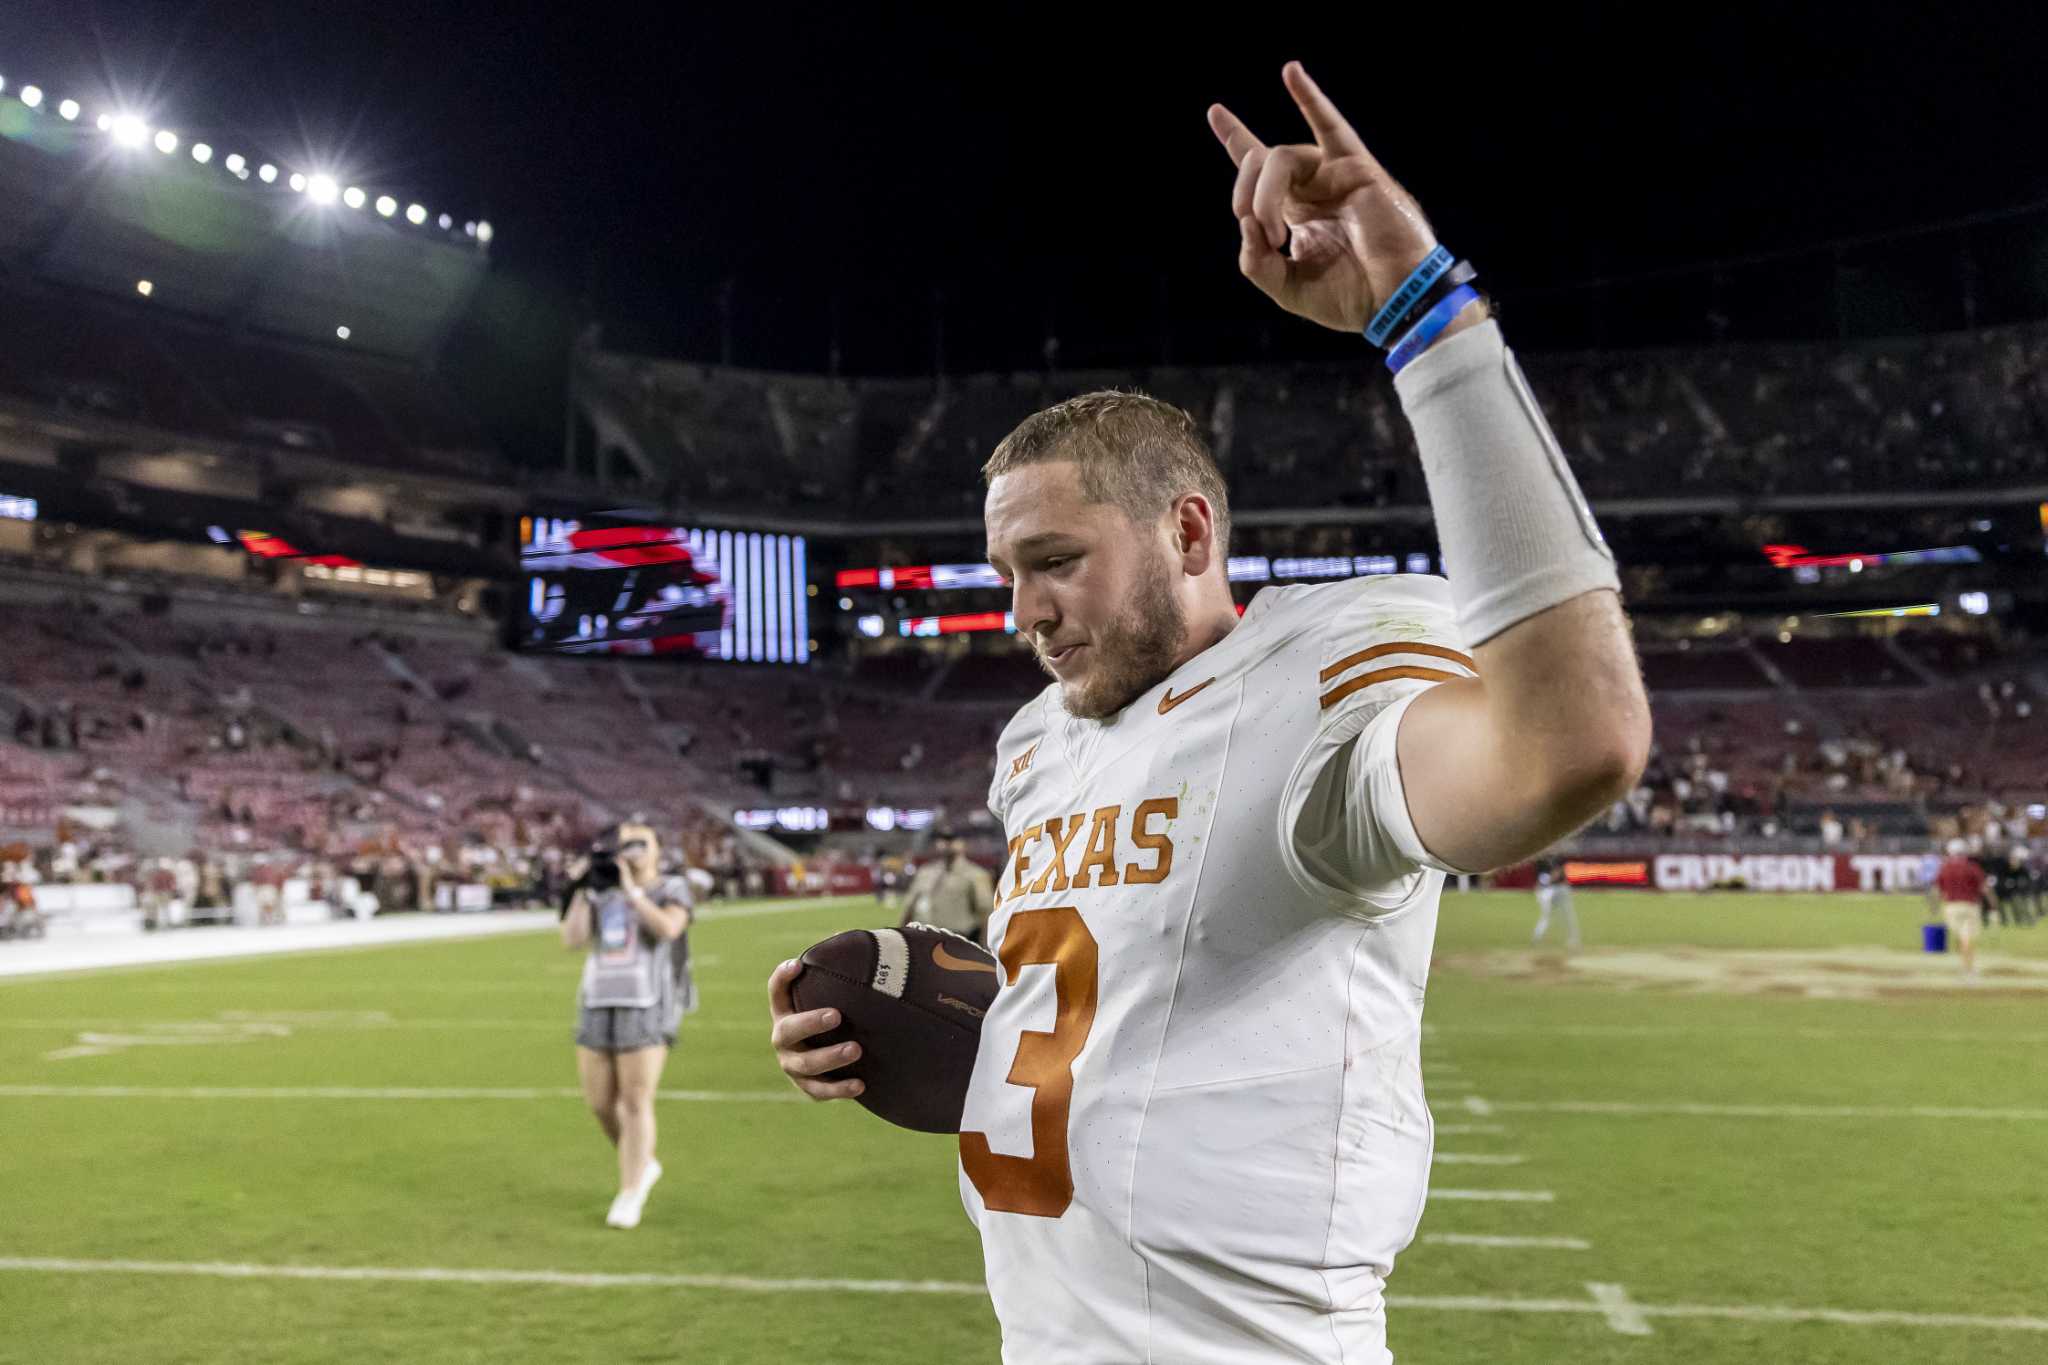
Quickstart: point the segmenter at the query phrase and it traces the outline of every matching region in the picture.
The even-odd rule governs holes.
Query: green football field
[[[177,1362],[994,1362],[999,1349],[974,1235],[957,1202],[951,1141],[894,1131],[853,1106],[798,1102],[768,1055],[761,983],[772,965],[835,929],[878,920],[872,901],[726,908],[693,932],[705,995],[664,1080],[660,1148],[668,1172],[635,1233],[602,1225],[616,1177],[611,1152],[574,1093],[571,1004],[579,962],[542,934],[0,983],[0,1360],[48,1365]],[[2048,927],[1991,931],[1982,980],[1959,984],[1955,961],[1915,952],[1923,906],[1911,897],[1580,894],[1586,951],[1530,953],[1531,897],[1499,893],[1445,897],[1424,1062],[1439,1129],[1432,1197],[1419,1235],[1390,1282],[1392,1347],[1407,1362],[1764,1362],[1988,1365],[2048,1361]]]

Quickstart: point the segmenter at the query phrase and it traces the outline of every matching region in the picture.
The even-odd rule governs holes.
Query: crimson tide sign
[[[1749,890],[1782,892],[1801,891],[1902,892],[1921,889],[1921,855],[1835,854],[1749,854],[1663,854],[1651,859],[1651,883],[1659,890],[1699,890],[1737,885]]]
[[[1634,853],[1598,858],[1569,858],[1564,865],[1565,876],[1573,886],[1611,886],[1670,891],[1733,889],[1774,892],[1913,892],[1923,889],[1921,855],[1839,854],[1816,855],[1733,851],[1725,853]],[[1534,867],[1526,864],[1493,874],[1492,885],[1502,888],[1525,888],[1534,884]]]

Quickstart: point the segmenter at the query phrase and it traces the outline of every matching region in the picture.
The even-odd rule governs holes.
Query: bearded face
[[[1148,555],[1133,591],[1095,631],[1084,667],[1066,676],[1050,664],[1043,643],[1035,637],[1031,642],[1041,667],[1061,684],[1062,704],[1069,714],[1081,719],[1102,720],[1114,715],[1170,675],[1185,629],[1185,614],[1172,588],[1172,566]]]

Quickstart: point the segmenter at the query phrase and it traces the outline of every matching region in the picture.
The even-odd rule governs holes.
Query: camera
[[[584,885],[588,890],[599,892],[614,890],[622,884],[617,852],[606,848],[597,848],[592,851],[587,869],[582,879]]]
[[[590,892],[601,893],[617,889],[621,884],[620,858],[622,854],[633,854],[643,851],[646,846],[640,839],[629,839],[622,845],[615,834],[606,834],[593,842],[590,850],[588,867],[581,879],[581,886]]]

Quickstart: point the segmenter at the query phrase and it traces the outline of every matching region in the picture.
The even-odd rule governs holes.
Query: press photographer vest
[[[660,939],[644,927],[623,890],[614,889],[591,897],[591,940],[581,985],[580,1002],[585,1008],[618,1007],[677,1006],[679,1014],[693,1012],[696,1002],[686,933],[674,941]],[[651,886],[646,893],[657,904],[689,907],[694,901],[684,880],[673,876]]]

